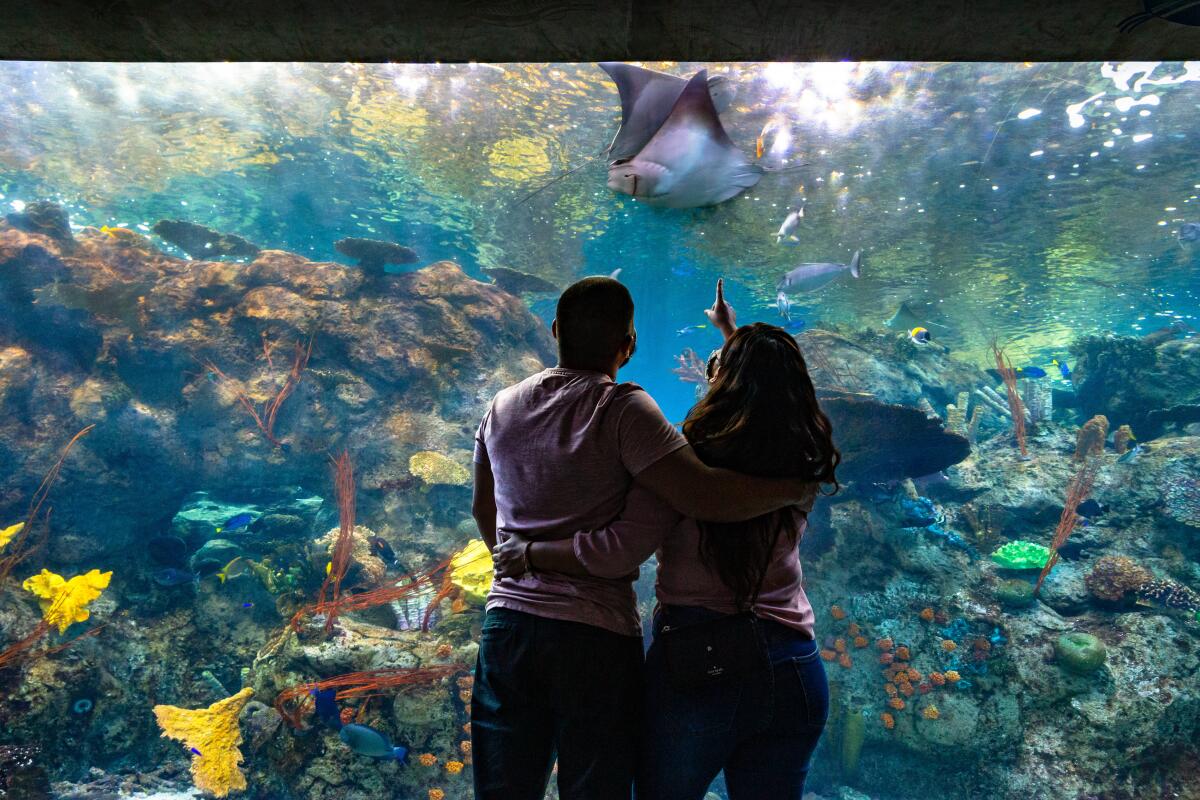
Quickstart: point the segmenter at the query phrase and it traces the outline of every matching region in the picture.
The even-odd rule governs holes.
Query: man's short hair
[[[634,304],[628,289],[617,280],[607,277],[588,277],[574,283],[565,290],[559,299],[556,310],[557,334],[560,361],[566,364],[597,366],[604,364],[615,355],[629,332],[634,314]]]

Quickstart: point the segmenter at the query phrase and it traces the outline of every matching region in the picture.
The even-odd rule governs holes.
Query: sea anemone
[[[907,677],[910,682],[918,682],[921,680],[922,676],[920,672],[914,668],[909,667],[907,671]]]
[[[835,661],[838,655],[835,651],[828,649],[821,649],[820,654],[821,658],[826,661],[829,662]]]
[[[987,652],[991,649],[991,645],[989,641],[986,637],[979,637],[974,640],[973,644],[974,650]]]
[[[907,681],[905,681],[898,684],[899,692],[906,697],[911,697],[914,692],[912,684]]]
[[[878,639],[875,646],[882,651],[889,651],[893,649],[894,641],[889,637]]]
[[[430,788],[427,794],[428,800],[444,800],[445,796],[445,792],[439,788]]]
[[[939,672],[931,672],[928,677],[934,686],[941,686],[945,684],[946,678]]]
[[[908,646],[901,646],[896,649],[895,653],[897,660],[906,661],[910,659],[910,652]]]
[[[430,753],[423,753],[418,756],[418,762],[423,766],[430,767],[436,765],[438,760],[437,757]]]
[[[459,774],[464,769],[464,763],[456,760],[446,761],[445,768],[447,772],[453,775]]]
[[[904,700],[899,697],[893,697],[888,701],[888,705],[892,708],[896,710],[903,710],[906,705]]]
[[[435,651],[436,657],[440,659],[448,659],[453,653],[453,647],[447,643],[443,643],[438,645]]]
[[[847,635],[853,637],[857,637],[861,631],[860,626],[856,623],[851,622],[848,626],[847,631]]]
[[[835,639],[834,649],[839,653],[845,653],[847,649],[847,645],[845,639],[841,638]]]
[[[830,609],[830,613],[833,618],[840,621],[846,617],[848,613],[838,605],[833,605]]]
[[[849,655],[843,652],[838,659],[838,663],[844,668],[848,669],[852,667],[852,661]]]
[[[895,720],[892,714],[885,712],[881,712],[880,718],[885,729],[892,730],[895,726]]]
[[[922,682],[917,686],[919,694],[927,694],[932,691],[933,687],[932,683],[928,682]]]
[[[864,648],[868,646],[868,641],[864,636],[859,635],[854,637],[853,643],[854,647],[859,649]]]
[[[930,705],[923,708],[922,714],[925,719],[934,720],[939,719],[940,714],[935,705]]]
[[[471,754],[472,750],[472,742],[469,740],[465,740],[459,743],[460,751],[465,755]]]
[[[891,696],[896,696],[898,692],[896,685],[890,682],[886,682],[884,686],[885,693]]]
[[[942,649],[947,652],[952,652],[957,649],[958,645],[954,641],[949,639],[944,639],[946,640],[942,640],[941,645]]]
[[[934,612],[932,608],[926,607],[920,612],[919,616],[922,621],[926,622],[930,622],[934,620]]]
[[[893,653],[884,652],[879,657],[879,663],[885,665],[889,665],[893,663],[895,657]]]
[[[955,683],[959,681],[961,677],[959,673],[955,670],[949,670],[944,673],[945,679],[951,683]]]

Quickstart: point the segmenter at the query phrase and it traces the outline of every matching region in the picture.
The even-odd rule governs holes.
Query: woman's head
[[[705,463],[763,477],[799,477],[837,487],[835,471],[841,457],[832,441],[832,426],[819,406],[804,357],[794,338],[780,327],[760,323],[739,327],[709,367],[711,385],[706,396],[693,408],[683,426],[684,434]],[[733,592],[740,608],[754,601],[776,544],[791,511],[783,510],[740,524],[701,523],[701,557]]]

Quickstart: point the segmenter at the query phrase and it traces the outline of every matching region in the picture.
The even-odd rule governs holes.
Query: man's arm
[[[737,522],[747,520],[789,505],[798,505],[810,509],[818,488],[815,484],[797,479],[775,479],[754,477],[724,469],[710,467],[701,462],[691,447],[687,446],[670,453],[637,474],[634,481],[655,493],[681,514],[701,520],[715,522]]]
[[[472,514],[483,539],[491,551],[496,549],[496,519],[497,511],[494,492],[494,478],[491,470],[490,463],[482,463],[477,460],[474,464],[474,480]]]

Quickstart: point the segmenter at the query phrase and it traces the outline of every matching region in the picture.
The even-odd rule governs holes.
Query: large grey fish
[[[406,747],[393,745],[386,735],[368,726],[359,724],[346,724],[339,730],[339,738],[354,752],[368,757],[390,759],[402,761],[406,758],[408,751]]]
[[[615,160],[609,167],[608,187],[652,205],[674,208],[690,208],[715,205],[735,196],[758,183],[765,170],[752,162],[730,140],[719,119],[707,86],[707,72],[703,69],[690,79],[674,105],[667,119],[644,147],[633,158]]]
[[[1200,242],[1200,222],[1190,222],[1180,225],[1177,235],[1177,240],[1182,244],[1186,242],[1191,243]]]
[[[607,151],[610,161],[631,158],[643,148],[667,120],[677,100],[687,84],[687,79],[619,62],[600,62],[599,66],[610,76],[618,88],[622,111],[621,125]],[[708,90],[718,114],[728,107],[736,91],[732,81],[718,74],[707,79]]]
[[[777,284],[777,302],[780,315],[790,320],[790,302],[787,296],[815,291],[821,289],[848,272],[856,279],[860,277],[861,251],[855,251],[849,264],[831,263],[804,263],[796,267],[783,276]]]

